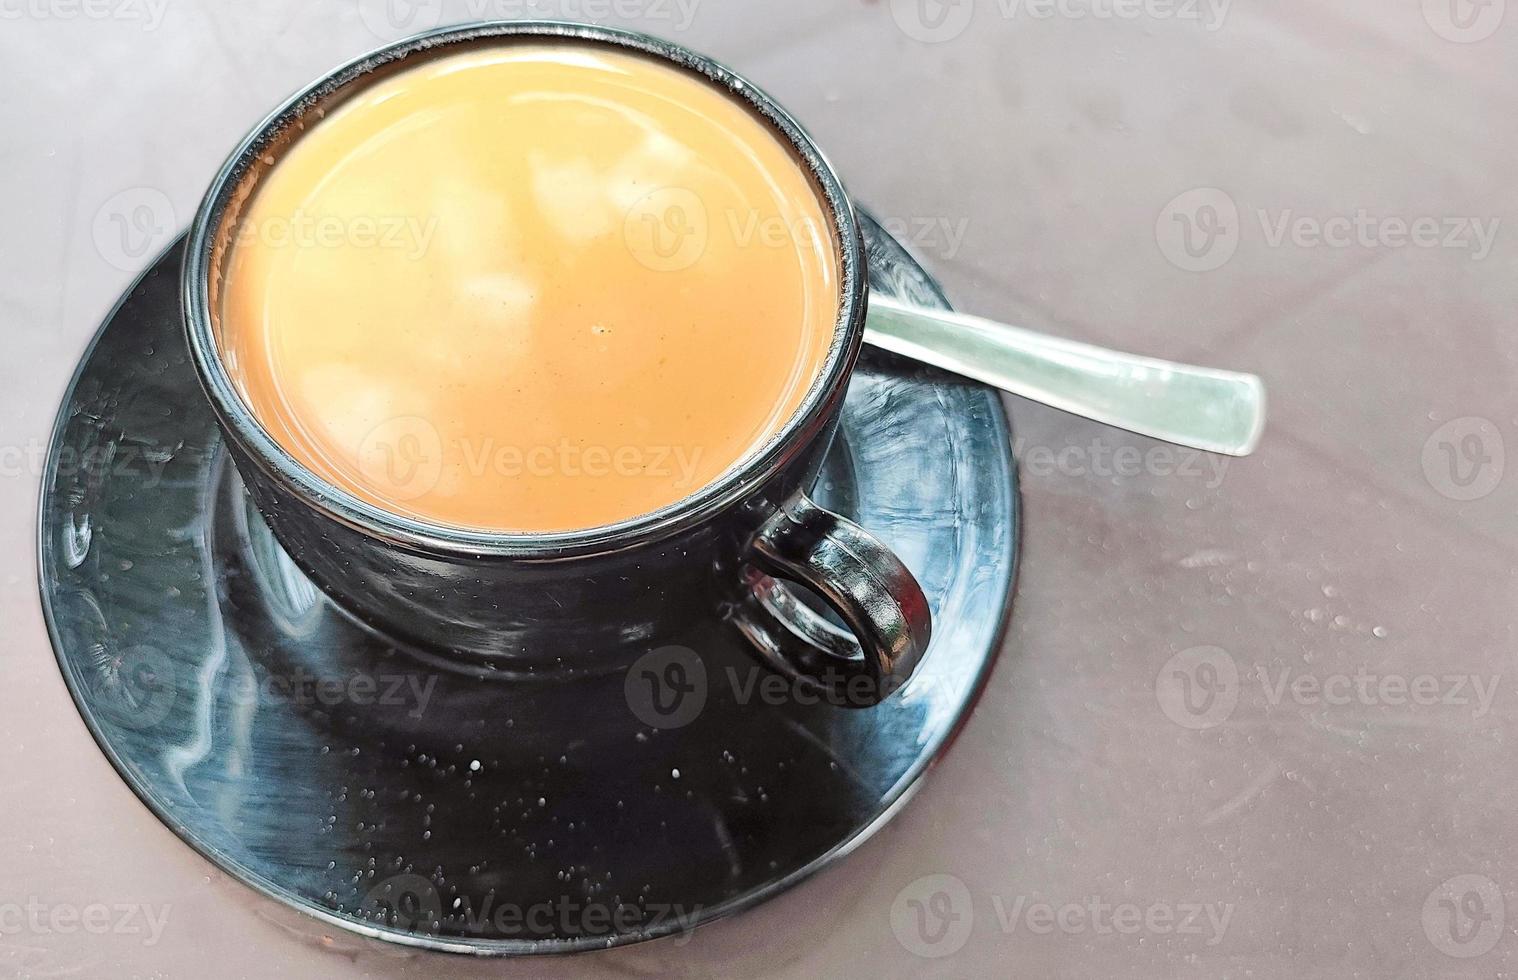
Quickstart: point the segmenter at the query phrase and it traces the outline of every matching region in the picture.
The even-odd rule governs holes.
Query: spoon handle
[[[1255,375],[1199,367],[1115,351],[969,315],[908,305],[877,292],[870,296],[865,341],[873,345],[1096,421],[1180,445],[1235,456],[1249,455],[1258,444],[1266,419],[1263,381]]]

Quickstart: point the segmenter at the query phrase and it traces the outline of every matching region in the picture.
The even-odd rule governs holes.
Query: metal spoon
[[[1249,455],[1258,444],[1265,422],[1265,394],[1262,380],[1254,375],[1194,366],[1110,350],[964,314],[916,307],[878,293],[871,293],[865,339],[867,343],[1097,421],[1179,445],[1236,456]]]

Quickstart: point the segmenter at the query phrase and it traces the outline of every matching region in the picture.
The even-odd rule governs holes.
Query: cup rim
[[[573,21],[481,21],[433,29],[374,49],[329,72],[291,96],[250,131],[222,165],[204,197],[189,231],[181,289],[189,351],[200,381],[225,432],[261,470],[295,492],[301,502],[342,523],[409,550],[459,557],[561,557],[615,550],[665,537],[733,507],[754,487],[781,470],[824,430],[831,412],[842,399],[862,343],[868,294],[862,233],[851,201],[831,164],[801,125],[761,88],[719,62],[667,40],[639,32]],[[643,53],[705,78],[747,104],[788,144],[815,181],[838,244],[840,307],[827,357],[797,410],[778,430],[701,489],[664,507],[610,524],[554,532],[519,532],[460,527],[398,514],[363,499],[317,474],[278,444],[251,412],[221,359],[210,314],[210,287],[217,230],[245,175],[266,148],[326,100],[365,84],[376,70],[414,56],[430,56],[446,49],[533,38],[554,38],[617,46]]]

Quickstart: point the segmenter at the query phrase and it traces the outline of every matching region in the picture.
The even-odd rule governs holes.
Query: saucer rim
[[[50,439],[37,502],[37,585],[50,645],[69,694],[88,732],[118,775],[148,812],[205,861],[258,893],[295,912],[354,935],[418,950],[486,958],[565,955],[598,951],[689,934],[703,926],[756,907],[796,887],[851,854],[878,833],[916,795],[928,773],[963,730],[985,692],[1008,635],[1020,568],[1023,521],[1019,474],[1010,446],[1011,420],[1001,397],[989,399],[995,428],[1008,436],[995,442],[998,459],[1008,475],[1003,494],[1013,521],[1005,537],[1006,586],[995,625],[954,723],[920,747],[915,759],[880,797],[880,812],[822,853],[783,876],[717,904],[704,907],[691,925],[573,939],[466,939],[408,932],[339,915],[317,906],[205,840],[165,807],[158,806],[148,789],[152,784],[120,755],[107,738],[82,681],[65,655],[47,572],[57,560],[57,543],[47,535],[48,489],[56,479],[62,443],[75,393],[100,343],[128,302],[174,251],[185,247],[189,233],[181,233],[146,265],[124,289],[82,351],[62,395]],[[909,256],[940,303],[952,309],[941,285],[907,244],[884,228],[868,209],[858,208],[861,231],[871,224]],[[866,246],[864,271],[871,268]]]

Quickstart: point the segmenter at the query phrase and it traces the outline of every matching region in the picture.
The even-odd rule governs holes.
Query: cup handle
[[[745,592],[733,619],[764,661],[787,677],[821,686],[834,704],[865,708],[879,703],[906,682],[926,650],[931,636],[931,615],[926,597],[916,579],[895,554],[860,526],[817,505],[799,490],[754,533],[746,548]],[[792,580],[810,587],[844,620],[853,635],[844,634],[806,607],[775,588],[775,578]]]

